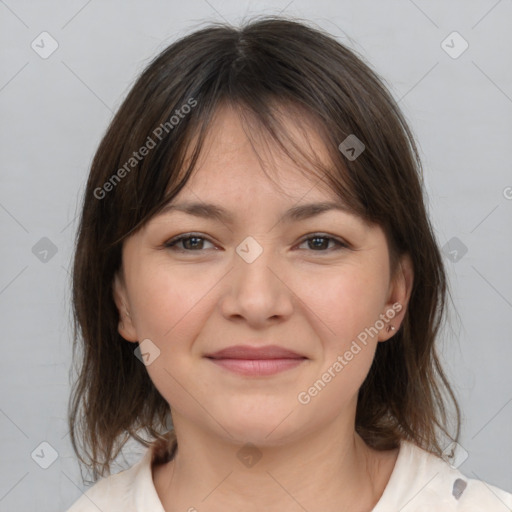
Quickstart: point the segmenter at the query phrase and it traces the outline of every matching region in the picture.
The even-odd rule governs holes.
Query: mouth
[[[274,345],[262,347],[255,347],[236,345],[205,356],[216,365],[226,370],[245,376],[264,376],[276,374],[296,367],[302,364],[308,358],[297,353]]]

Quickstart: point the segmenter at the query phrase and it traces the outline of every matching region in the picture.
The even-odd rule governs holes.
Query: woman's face
[[[409,259],[402,261],[402,272],[394,283],[390,282],[389,253],[382,228],[367,226],[360,218],[340,209],[331,208],[322,212],[302,208],[316,203],[341,202],[333,193],[299,171],[289,159],[275,155],[279,188],[265,175],[235,112],[227,109],[220,112],[196,172],[171,203],[176,206],[198,204],[190,213],[174,208],[151,219],[144,228],[124,242],[122,273],[115,278],[114,295],[121,317],[119,332],[127,341],[139,341],[148,373],[162,396],[168,401],[179,437],[179,424],[199,426],[227,440],[271,445],[318,430],[331,422],[353,423],[358,390],[370,369],[377,343],[392,337],[395,331],[387,332],[387,325],[400,326],[413,279]],[[262,347],[273,345],[295,353],[294,360],[281,357],[279,362],[239,360],[235,357],[256,357],[243,354],[215,360],[207,356],[235,345]],[[313,131],[302,145],[310,144],[320,156],[326,151]],[[205,213],[207,205],[212,205],[226,217]],[[179,234],[190,238],[172,243]]]

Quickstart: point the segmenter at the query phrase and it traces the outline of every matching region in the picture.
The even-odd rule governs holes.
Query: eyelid
[[[213,245],[216,245],[210,238],[201,233],[197,232],[186,232],[171,238],[163,243],[162,247],[167,248],[172,248],[181,241],[191,238],[199,238],[205,240]],[[195,251],[177,248],[176,250],[182,252],[204,252],[201,250]]]
[[[331,240],[337,244],[338,248],[344,248],[348,249],[351,247],[349,243],[339,237],[332,235],[328,233],[321,232],[312,233],[307,235],[301,239],[298,245],[300,245],[306,241],[316,238],[323,238]],[[332,250],[318,251],[309,251],[312,252],[331,252]]]

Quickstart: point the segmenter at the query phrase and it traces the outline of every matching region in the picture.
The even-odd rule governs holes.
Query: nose
[[[263,250],[256,259],[246,258],[242,251],[234,254],[234,267],[226,277],[227,286],[221,300],[221,310],[223,315],[229,319],[245,320],[248,324],[255,328],[264,327],[270,323],[282,321],[291,316],[293,309],[293,293],[286,281],[286,273],[282,271],[282,267],[271,254],[272,250]]]

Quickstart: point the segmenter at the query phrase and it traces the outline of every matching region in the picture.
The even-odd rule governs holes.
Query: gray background
[[[79,201],[94,152],[111,117],[139,72],[166,44],[209,21],[223,19],[236,23],[250,14],[279,13],[310,19],[361,53],[384,78],[405,113],[418,140],[424,164],[430,214],[440,244],[444,249],[456,307],[451,326],[443,331],[443,358],[461,403],[465,421],[460,442],[469,455],[459,468],[467,475],[512,491],[512,376],[512,287],[511,258],[512,182],[510,144],[512,136],[511,2],[506,0],[442,1],[314,1],[250,2],[191,0],[185,2],[57,1],[36,2],[0,0],[2,66],[0,72],[1,150],[0,227],[1,231],[0,302],[2,337],[0,408],[0,511],[23,510],[46,511],[63,510],[76,500],[84,487],[69,440],[66,421],[71,355],[69,274]],[[455,30],[470,44],[466,51],[455,59],[442,48],[442,41]],[[45,30],[58,42],[58,49],[44,60],[30,45]],[[45,470],[30,456],[45,440],[58,452],[58,458]],[[447,39],[454,53],[461,48],[460,41]],[[136,458],[139,448],[127,452]]]

